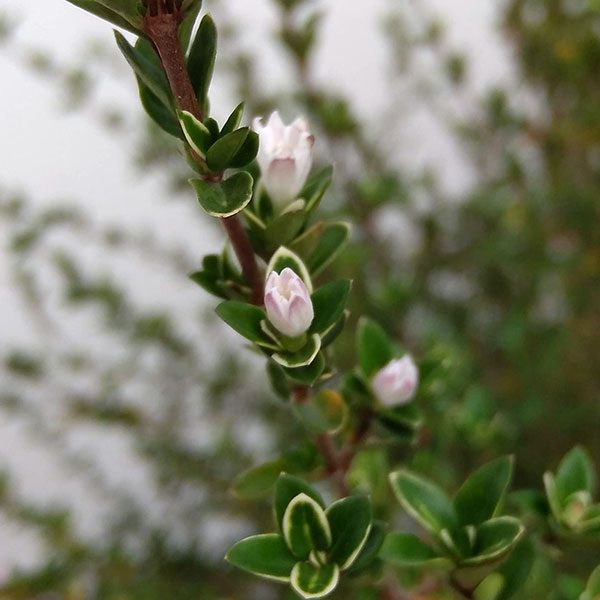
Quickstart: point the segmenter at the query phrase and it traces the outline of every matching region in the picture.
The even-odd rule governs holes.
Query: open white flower
[[[297,198],[307,178],[311,168],[314,139],[308,129],[308,123],[304,117],[297,118],[291,125],[285,125],[276,111],[270,117],[266,125],[262,125],[262,118],[256,118],[253,122],[253,129],[259,134],[260,144],[257,158],[261,171],[263,185],[271,198],[276,208],[281,209]]]
[[[408,403],[414,396],[417,388],[419,375],[418,369],[411,356],[407,354],[401,358],[393,360],[380,370],[375,376],[372,383],[372,388],[375,395],[380,402],[387,406],[394,406]]]
[[[312,302],[307,288],[302,279],[290,268],[286,267],[278,274],[272,270],[266,281],[264,302],[269,321],[275,328],[283,334],[290,337],[298,337],[307,331],[313,321],[314,313]]]

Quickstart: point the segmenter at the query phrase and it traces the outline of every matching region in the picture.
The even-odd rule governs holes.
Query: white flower
[[[412,399],[416,391],[418,383],[418,369],[411,356],[408,354],[399,359],[392,360],[376,374],[371,385],[378,400],[384,405],[391,406],[406,404]]]
[[[272,270],[266,281],[264,302],[269,321],[275,328],[283,334],[290,337],[298,337],[307,331],[311,324],[314,317],[313,305],[308,290],[302,279],[291,269],[291,268],[287,267],[278,274]]]
[[[257,158],[261,171],[263,184],[272,200],[276,208],[283,209],[289,203],[297,198],[307,178],[311,168],[314,138],[309,131],[306,119],[302,117],[298,118],[290,125],[286,126],[281,119],[278,113],[274,111],[265,127],[262,123],[262,118],[256,118],[253,122],[253,128],[259,135],[260,143]]]

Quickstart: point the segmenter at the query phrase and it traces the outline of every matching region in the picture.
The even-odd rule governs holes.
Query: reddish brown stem
[[[257,265],[255,255],[246,232],[238,215],[233,216],[222,219],[223,225],[229,237],[245,277],[252,290],[251,302],[256,305],[260,306],[263,302],[263,279]]]
[[[347,470],[343,468],[340,457],[333,446],[332,440],[330,436],[326,434],[319,434],[315,439],[318,448],[325,461],[326,471],[329,476],[336,485],[340,497],[345,497],[351,494],[346,482],[346,474]]]
[[[179,18],[177,9],[172,13],[164,13],[159,10],[157,15],[153,16],[149,11],[145,19],[145,30],[155,45],[166,74],[178,108],[190,112],[200,120],[204,120],[203,112],[199,104],[186,68],[184,57],[177,34]]]
[[[203,122],[204,115],[193,88],[185,63],[185,59],[178,38],[177,31],[181,16],[177,5],[171,1],[155,0],[150,2],[144,24],[144,30],[154,44],[166,74],[178,108],[189,112]],[[252,290],[251,302],[258,305],[262,304],[263,281],[251,243],[238,214],[221,220],[230,239],[245,278]],[[206,181],[213,182],[220,181],[223,173],[212,173],[207,170],[205,177]],[[197,162],[206,168],[205,163],[199,156],[195,156]]]

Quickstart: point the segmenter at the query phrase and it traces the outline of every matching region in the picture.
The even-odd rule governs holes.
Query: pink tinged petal
[[[301,190],[304,185],[312,167],[312,147],[314,140],[313,136],[309,136],[305,139],[297,146],[295,154],[296,164],[296,186]]]
[[[288,315],[287,307],[283,306],[278,300],[276,291],[270,293],[265,299],[265,306],[269,322],[280,332],[286,334],[287,327],[289,318]]]
[[[296,198],[301,188],[298,183],[296,171],[296,161],[292,158],[276,159],[271,161],[267,170],[263,174],[263,183],[273,202],[277,205],[283,208],[283,206]]]
[[[292,300],[291,300],[289,313],[290,329],[294,332],[290,335],[298,336],[304,333],[309,329],[314,317],[314,312],[312,302],[306,300],[306,298],[299,296],[294,296]]]
[[[279,115],[278,111],[274,111],[271,115],[267,124],[267,128],[271,130],[276,138],[280,139],[284,137],[286,127]]]
[[[265,126],[260,118],[253,121],[253,127],[259,134],[260,141],[257,160],[261,169],[263,184],[276,206],[280,208],[297,198],[309,174],[312,164],[312,148],[315,140],[308,130],[308,124],[305,118],[298,118],[289,126],[285,125],[276,111],[270,117]]]
[[[301,132],[306,133],[310,132],[309,131],[309,124],[307,118],[303,116],[299,116],[290,126],[290,127],[296,129]]]
[[[286,266],[279,275],[273,271],[269,274],[265,288],[265,306],[268,319],[279,332],[291,337],[296,337],[308,330],[314,317],[314,312],[311,299],[305,284],[297,274],[290,268]]]
[[[264,117],[255,117],[252,122],[252,128],[254,131],[260,135],[262,131],[263,131],[265,127],[262,122],[263,118]]]
[[[300,283],[301,281],[300,277],[289,267],[285,267],[279,274],[279,279],[282,285],[289,286],[293,283],[296,283],[299,279]]]
[[[404,404],[411,400],[416,391],[418,380],[418,370],[412,359],[409,355],[405,355],[403,358],[394,360],[389,363],[377,373],[373,381],[372,386],[374,392],[379,401],[386,405],[391,406]]]
[[[271,272],[267,278],[267,280],[265,286],[265,294],[272,290],[273,288],[277,287],[278,281],[280,277],[275,271],[271,271]]]
[[[286,318],[288,312],[287,308],[286,303],[282,302],[282,299],[277,290],[272,290],[265,295],[265,306],[267,314],[270,321],[272,316],[277,319],[278,318]]]

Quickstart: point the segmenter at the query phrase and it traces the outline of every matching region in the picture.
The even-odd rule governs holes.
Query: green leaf
[[[502,577],[504,584],[499,595],[497,596],[497,600],[509,600],[521,589],[528,579],[534,564],[536,556],[534,544],[530,538],[523,538],[517,545],[511,554],[501,565],[498,570],[498,574]]]
[[[366,377],[371,377],[378,371],[389,363],[394,357],[394,349],[389,338],[383,329],[375,322],[363,316],[358,322],[357,332],[358,357],[360,368]]]
[[[259,137],[257,133],[251,130],[249,130],[246,138],[240,148],[230,161],[228,165],[232,168],[240,168],[245,167],[251,163],[256,158],[259,147]]]
[[[543,480],[547,498],[552,513],[554,517],[558,522],[562,522],[562,508],[558,496],[554,476],[550,471],[544,473]]]
[[[282,246],[275,253],[272,257],[267,268],[267,275],[274,271],[279,274],[284,268],[289,267],[302,279],[310,293],[312,293],[312,282],[308,271],[304,263],[300,257],[290,250]]]
[[[579,491],[568,497],[565,502],[565,507],[562,513],[563,522],[567,525],[567,527],[576,529],[580,527],[582,519],[586,518],[586,514],[589,511],[592,500],[590,493],[587,491]],[[593,511],[595,507],[591,507]]]
[[[242,102],[234,109],[223,126],[220,133],[221,136],[231,133],[239,127],[243,113],[244,107],[244,103]]]
[[[310,272],[315,276],[322,272],[324,268],[330,264],[335,259],[342,249],[348,238],[351,230],[350,225],[346,223],[334,223],[326,225],[324,230],[317,244],[308,257],[306,261],[307,266]]]
[[[241,498],[253,499],[262,496],[274,486],[283,468],[283,461],[278,460],[262,464],[262,465],[245,471],[236,478],[233,484],[233,491]]]
[[[117,26],[138,35],[142,34],[141,30],[143,25],[142,18],[138,15],[134,18],[125,18],[117,12],[114,11],[94,0],[67,0],[68,2]]]
[[[267,361],[267,374],[272,388],[279,398],[285,401],[289,401],[291,390],[284,372],[280,365],[271,360]]]
[[[295,404],[293,407],[294,412],[307,430],[312,433],[335,433],[341,429],[345,421],[347,410],[346,404],[341,396],[335,390],[321,390],[315,395],[303,402]]]
[[[394,566],[401,567],[411,567],[426,568],[434,570],[451,570],[454,566],[451,560],[447,558],[439,556],[432,548],[412,534],[392,533],[386,536],[379,554],[380,558]]]
[[[583,448],[578,446],[574,448],[564,457],[559,466],[555,480],[557,497],[562,509],[564,508],[566,500],[572,494],[579,491],[585,491],[593,495],[595,488],[595,472],[591,459],[588,454]]]
[[[321,496],[313,487],[300,478],[286,473],[281,473],[276,483],[274,504],[275,518],[279,529],[282,530],[283,516],[291,500],[301,494],[305,494],[317,502],[323,510],[325,505]]]
[[[339,578],[339,568],[335,563],[317,567],[307,562],[298,562],[292,570],[290,580],[292,587],[302,598],[309,599],[323,598],[331,593],[337,586]]]
[[[405,510],[429,532],[438,535],[444,528],[454,532],[458,526],[458,519],[451,501],[442,489],[432,482],[406,470],[400,470],[390,474],[390,479],[394,493]]]
[[[184,137],[169,95],[169,101],[165,104],[144,82],[140,76],[136,74],[136,78],[138,85],[141,102],[146,112],[164,131],[180,139],[184,139]],[[149,41],[144,38],[140,37],[135,44],[135,51],[153,65],[156,72],[162,72],[162,67],[158,56],[155,50]]]
[[[300,199],[293,202],[289,205],[274,219],[264,228],[264,236],[266,245],[269,250],[274,250],[280,246],[284,245],[292,240],[305,224],[307,217],[305,210],[305,201]]]
[[[305,367],[293,368],[283,368],[288,377],[301,384],[311,386],[320,378],[324,371],[326,366],[326,362],[322,352],[319,352],[311,364]]]
[[[138,0],[98,0],[98,3],[103,5],[108,9],[118,14],[124,18],[130,23],[142,26],[142,18],[138,10]]]
[[[307,473],[313,470],[320,465],[322,458],[315,444],[309,440],[305,440],[301,445],[282,452],[281,459],[284,465],[284,471],[292,474]]]
[[[292,352],[280,351],[272,355],[272,359],[283,367],[290,369],[309,366],[314,361],[318,354],[321,346],[321,339],[317,334],[309,336],[306,343],[301,349],[296,352]]]
[[[205,125],[190,113],[186,111],[178,111],[177,115],[186,140],[192,149],[200,156],[204,158],[212,140],[210,132]]]
[[[219,280],[206,271],[198,271],[190,274],[189,278],[209,293],[219,298],[226,299],[228,298]]]
[[[502,577],[497,573],[490,573],[478,584],[473,594],[474,600],[498,600],[501,589],[502,589],[503,583]]]
[[[140,98],[143,108],[151,119],[162,129],[167,133],[173,136],[183,140],[185,139],[179,123],[172,109],[164,104],[143,82],[140,77],[136,76],[138,84]]]
[[[116,31],[114,32],[117,44],[128,63],[143,83],[165,106],[173,106],[173,99],[168,80],[162,68],[149,58],[141,51],[131,46],[123,35]]]
[[[272,340],[265,335],[260,324],[265,318],[265,314],[263,310],[253,305],[235,301],[226,301],[217,306],[216,311],[219,316],[231,327],[241,335],[252,342],[268,348],[274,348]]]
[[[242,147],[249,133],[249,128],[241,128],[218,139],[208,150],[206,154],[206,161],[208,166],[212,171],[219,172],[229,168],[233,159]]]
[[[291,249],[303,256],[309,256],[314,250],[325,229],[325,224],[322,222],[318,222],[305,231],[290,244]]]
[[[403,405],[397,406],[391,408],[379,407],[376,409],[375,416],[376,420],[384,426],[385,428],[396,436],[412,438],[421,425],[422,421],[422,416],[420,411],[415,402]]]
[[[588,581],[586,589],[582,596],[581,596],[580,600],[597,600],[600,596],[600,566],[598,566],[592,573]]]
[[[190,49],[191,37],[193,33],[197,18],[202,6],[202,0],[192,0],[191,2],[187,2],[187,6],[183,5],[182,9],[185,15],[178,29],[178,36],[183,53],[187,56],[189,49]]]
[[[369,499],[364,496],[350,496],[337,501],[330,505],[325,512],[331,528],[332,540],[332,546],[329,552],[329,558],[338,564],[341,571],[349,568],[357,558],[367,539],[371,528],[372,520],[372,511]]]
[[[294,555],[303,560],[308,558],[309,553],[313,550],[324,551],[330,547],[332,539],[329,523],[321,506],[312,498],[306,494],[302,493],[292,499],[285,510],[282,523],[282,532],[288,546]]]
[[[322,348],[325,348],[336,340],[343,330],[348,319],[351,311],[345,310],[343,313],[342,317],[321,336],[322,344],[321,343]]]
[[[583,514],[582,518],[577,522],[577,531],[588,534],[595,533],[600,533],[600,503],[587,508]]]
[[[460,561],[465,558],[471,555],[475,539],[476,529],[472,524],[458,529],[451,532],[449,529],[442,529],[438,535],[442,545],[447,551],[456,561]]]
[[[250,537],[240,541],[233,546],[226,555],[226,560],[235,567],[266,578],[283,582],[289,582],[291,573],[297,561],[288,549],[282,536],[277,534],[265,534]]]
[[[311,298],[315,315],[309,331],[313,333],[323,334],[339,320],[342,318],[346,304],[351,284],[350,280],[339,280],[327,284],[319,288],[312,294]]]
[[[211,134],[211,138],[213,141],[213,143],[217,141],[220,135],[219,126],[215,119],[211,117],[205,118],[204,124],[207,128]]]
[[[250,174],[246,172],[237,172],[222,183],[211,184],[199,179],[192,179],[190,182],[196,193],[199,202],[204,210],[212,216],[223,218],[231,216],[236,214],[245,208],[252,199],[253,180]]]
[[[307,212],[313,211],[318,205],[330,184],[332,180],[333,172],[333,167],[329,166],[316,173],[309,178],[298,196],[307,202]]]
[[[505,456],[492,461],[484,465],[472,473],[467,479],[457,493],[454,499],[454,506],[459,519],[462,525],[472,524],[477,525],[495,516],[504,500],[512,479],[514,460],[512,456]]]
[[[187,62],[187,68],[193,88],[201,105],[205,103],[210,85],[214,68],[217,46],[217,31],[214,22],[208,14],[203,17],[194,40],[191,46]]]
[[[503,516],[486,521],[478,526],[473,552],[473,556],[462,561],[462,565],[479,565],[499,560],[508,554],[515,546],[523,534],[525,530],[522,524],[518,519],[508,516]]]
[[[349,573],[356,573],[368,568],[374,563],[385,539],[385,535],[386,527],[384,522],[376,520],[372,524],[369,534],[366,541],[356,559],[348,569]]]

